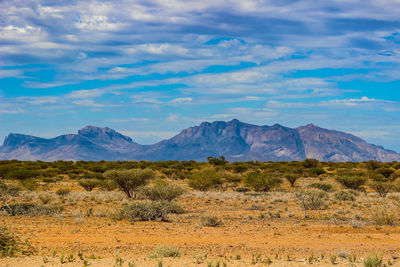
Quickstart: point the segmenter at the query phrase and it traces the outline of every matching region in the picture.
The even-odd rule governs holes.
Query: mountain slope
[[[394,152],[375,145],[369,144],[363,140],[353,135],[333,130],[328,130],[309,124],[310,125],[302,126],[297,128],[305,147],[307,158],[314,158],[323,161],[363,161],[367,160],[390,161],[400,161],[400,155]]]
[[[258,160],[262,161],[301,160],[308,158],[315,158],[322,161],[364,161],[368,160],[389,161],[400,161],[400,154],[366,142],[358,137],[342,132],[320,128],[311,124],[293,129],[276,124],[272,126],[261,126],[244,123],[237,120],[226,121],[204,122],[197,126],[185,129],[175,136],[171,138],[152,145],[141,145],[134,142],[129,138],[109,128],[103,128],[92,126],[87,126],[74,134],[63,135],[50,139],[46,139],[27,135],[13,134],[8,135],[0,149],[0,159],[41,160],[49,161],[60,160],[150,160],[154,161],[163,160],[191,160],[204,161],[209,156],[218,156],[223,155],[230,161],[241,161]]]

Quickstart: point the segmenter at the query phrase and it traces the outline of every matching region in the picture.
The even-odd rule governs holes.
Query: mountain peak
[[[110,128],[106,127],[102,128],[103,127],[92,126],[88,125],[78,131],[78,135],[87,137],[88,138],[96,138],[103,137],[103,139],[124,139],[125,141],[132,142],[132,140],[130,137],[126,136],[123,135]]]
[[[40,138],[29,135],[20,134],[14,133],[10,133],[5,139],[3,145],[4,146],[14,146],[23,145],[23,144],[31,141],[36,139],[40,139]]]

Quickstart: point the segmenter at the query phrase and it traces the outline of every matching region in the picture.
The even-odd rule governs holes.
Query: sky
[[[4,139],[10,132],[27,134],[49,138],[68,133],[73,133],[87,125],[109,127],[127,135],[140,144],[150,144],[173,136],[183,129],[208,121],[239,119],[245,122],[261,125],[281,124],[292,128],[312,123],[321,127],[353,133],[369,142],[400,152],[400,0],[340,0],[326,1],[292,0],[269,1],[255,0],[214,0],[102,1],[80,0],[56,1],[0,0],[0,140]]]

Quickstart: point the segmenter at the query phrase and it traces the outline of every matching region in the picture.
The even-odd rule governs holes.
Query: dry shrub
[[[353,193],[346,191],[341,191],[343,190],[335,192],[334,197],[336,200],[343,201],[355,201],[355,197]]]
[[[222,222],[217,216],[213,215],[205,215],[200,217],[200,225],[203,226],[211,227],[215,227],[219,226],[223,224]]]
[[[168,215],[173,213],[180,214],[184,212],[182,208],[178,204],[164,201],[155,201],[151,202],[138,202],[123,206],[118,212],[112,215],[113,218],[117,220],[121,220],[125,219],[131,221],[168,221]]]
[[[386,209],[382,209],[374,212],[371,218],[371,220],[374,224],[379,225],[387,225],[392,226],[396,225],[396,218],[394,213]]]
[[[150,258],[155,258],[174,257],[180,257],[181,255],[181,254],[180,250],[174,247],[168,246],[157,246],[150,255]]]
[[[59,213],[63,211],[63,207],[59,206],[48,207],[34,204],[32,203],[15,203],[17,204],[13,204],[2,206],[0,210],[5,211],[11,216],[24,215],[32,216],[47,215],[55,214]]]
[[[319,210],[326,209],[327,205],[325,201],[327,197],[327,193],[323,191],[315,189],[312,190],[304,191],[296,193],[296,197],[300,202],[300,204],[303,210]]]

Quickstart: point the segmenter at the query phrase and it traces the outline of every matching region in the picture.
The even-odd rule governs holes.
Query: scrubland
[[[228,163],[222,158],[209,157],[208,162],[183,161],[153,162],[140,161],[102,162],[42,162],[0,161],[0,266],[253,266],[301,266],[305,265],[326,266],[400,266],[400,162],[382,163],[373,161],[357,163],[320,162],[310,159],[300,162],[242,162]]]

